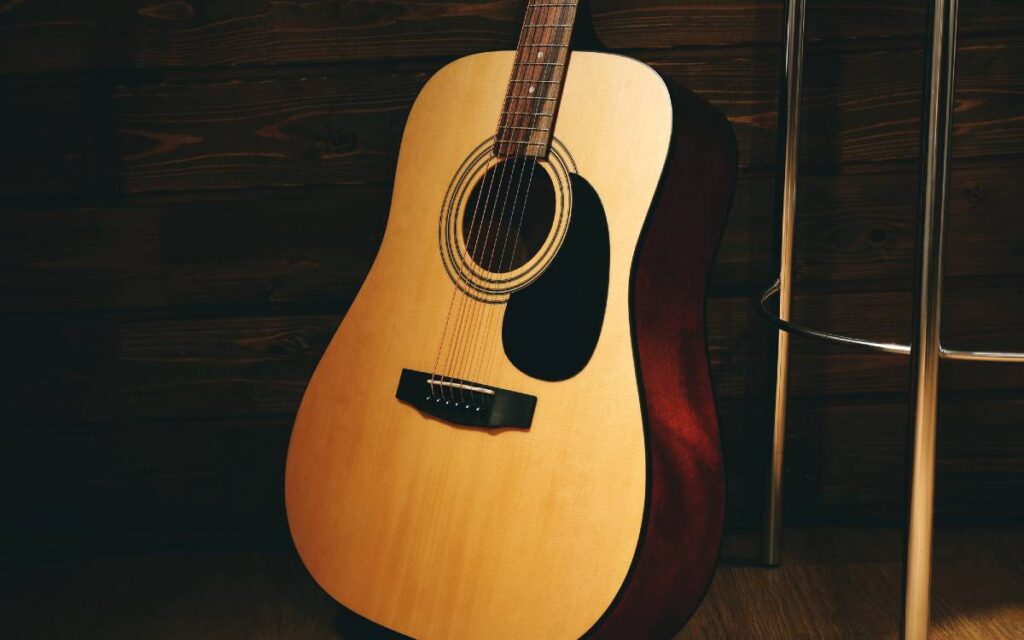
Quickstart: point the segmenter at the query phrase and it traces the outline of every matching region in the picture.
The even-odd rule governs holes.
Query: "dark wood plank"
[[[158,548],[223,548],[288,546],[283,507],[283,467],[293,413],[214,420],[201,419],[115,421],[97,424],[8,426],[0,435],[0,508],[22,526],[5,529],[0,536],[9,552],[0,554],[0,564],[23,562],[40,556],[59,557]],[[900,398],[880,400],[797,398],[791,404],[786,466],[786,505],[789,522],[832,522],[901,525],[904,517],[907,408]],[[1017,393],[943,401],[940,415],[938,519],[943,523],[1012,522],[1024,516],[1024,438],[1015,419],[1024,409],[1024,401]],[[759,525],[764,473],[768,456],[766,402],[756,399],[724,400],[719,409],[728,474],[728,526],[732,530]]]
[[[786,639],[791,638],[820,638],[824,640],[844,640],[850,638],[896,638],[899,632],[902,568],[899,556],[889,561],[864,561],[833,564],[828,554],[847,554],[846,544],[865,547],[866,556],[881,550],[887,556],[894,540],[902,537],[899,531],[823,530],[797,531],[801,541],[817,536],[833,537],[845,545],[822,545],[816,561],[791,565],[788,559],[804,550],[788,546],[783,566],[776,569],[728,565],[720,567],[703,605],[676,640],[712,640],[738,638]],[[930,638],[949,640],[1012,640],[1024,626],[1024,610],[1016,597],[1024,571],[1018,559],[1024,539],[1019,531],[969,529],[941,531],[936,534]],[[754,535],[736,536],[749,545]]]
[[[912,286],[919,200],[917,172],[896,166],[892,170],[869,174],[805,175],[800,180],[793,275],[802,291],[865,290],[909,291]],[[952,176],[945,271],[948,280],[998,278],[1010,282],[1022,274],[1020,255],[1024,255],[1024,217],[1018,213],[1018,204],[1024,197],[1024,183],[1017,179],[1024,167],[1021,159],[954,165]],[[771,206],[773,181],[758,173],[741,177],[712,278],[711,296],[720,297],[748,287],[753,290],[774,279],[771,239],[777,222]]]
[[[909,290],[913,271],[919,201],[917,172],[894,171],[877,174],[832,177],[808,176],[800,181],[795,258],[795,273],[798,284],[805,289],[816,286],[827,287],[859,280],[896,280],[900,289]],[[1020,255],[1024,248],[1024,218],[1016,213],[1017,203],[1024,197],[1021,182],[1013,177],[1024,169],[1024,162],[1016,159],[976,165],[954,164],[952,175],[945,272],[949,279],[982,276],[1018,276],[1021,272]],[[759,237],[765,238],[771,227],[758,230]]]
[[[789,408],[785,467],[786,517],[789,523],[835,523],[903,526],[906,516],[906,470],[909,412],[903,397],[876,398],[793,398]],[[940,414],[937,516],[939,523],[1009,523],[1024,517],[1024,468],[1019,464],[1024,454],[1024,442],[1014,419],[1023,408],[1019,397],[1010,393],[942,400]],[[728,399],[721,402],[719,411],[727,473],[727,526],[731,530],[760,527],[770,448],[771,418],[767,399]]]
[[[0,84],[0,101],[8,106],[8,116],[0,129],[8,141],[0,155],[0,165],[6,169],[1,183],[7,196],[32,193],[101,194],[329,184],[382,183],[392,176],[403,125],[415,95],[440,63],[427,63],[404,68],[344,67],[333,70],[265,76],[233,75],[125,84],[89,78],[73,81],[16,81]]]
[[[904,397],[892,396],[885,400],[877,397],[851,398],[794,398],[789,408],[786,457],[786,512],[790,522],[829,522],[901,526],[905,523],[909,409]],[[1017,393],[946,399],[940,402],[937,486],[937,516],[939,523],[1014,522],[1024,516],[1024,437],[1016,425],[1024,402]],[[768,402],[753,403],[725,400],[720,411],[730,487],[729,498],[730,525],[734,528],[759,526],[769,450],[770,419],[766,412]]]
[[[183,72],[169,78],[156,76],[121,84],[116,79],[46,80],[11,80],[0,84],[0,100],[10,107],[2,130],[10,144],[0,151],[0,166],[7,168],[0,180],[6,196],[48,193],[75,194],[104,194],[320,184],[386,183],[391,177],[407,112],[420,88],[441,63],[437,62],[395,67],[342,67],[208,74]],[[729,95],[715,96],[736,123],[745,165],[766,166],[772,162],[775,82],[762,72],[755,88],[739,83]],[[754,61],[763,70],[773,63],[773,54],[703,51],[677,68],[671,65],[663,70],[705,95],[721,84],[707,73],[713,68],[719,78],[750,77]],[[752,109],[766,114],[751,125],[747,120]]]
[[[0,375],[8,382],[0,392],[8,420],[38,424],[109,420],[113,418],[221,417],[293,411],[318,358],[340,321],[343,305],[339,303],[336,315],[168,318],[141,319],[116,316],[12,316],[0,322],[4,334],[18,338],[0,346]],[[747,397],[762,394],[767,366],[765,351],[767,327],[755,313],[751,299],[745,298],[713,299],[709,309],[709,345],[717,393],[720,398]],[[906,360],[799,340],[794,347],[792,393],[803,396],[904,392],[907,382]],[[794,316],[809,325],[885,340],[905,340],[909,326],[910,293],[858,293],[797,296]],[[1021,338],[1024,334],[1024,292],[1016,288],[973,288],[960,294],[961,303],[947,310],[946,333],[948,345],[976,349],[1024,349]],[[943,372],[945,391],[1024,388],[1021,368],[995,364],[948,363]],[[1001,316],[992,316],[989,310],[999,308]]]
[[[362,281],[380,239],[391,196],[387,185],[304,190],[228,191],[145,196],[60,206],[45,201],[11,207],[0,219],[0,284],[5,292],[0,313],[38,313],[50,311],[149,310],[204,306],[248,305],[272,309],[335,303],[349,299]],[[859,286],[858,280],[890,281],[889,290],[910,290],[917,210],[917,173],[896,167],[889,173],[805,177],[801,183],[794,272],[801,287]],[[1020,273],[1020,256],[1024,250],[1024,220],[1015,207],[1024,197],[1024,186],[1017,178],[1024,165],[1018,160],[954,170],[946,270],[950,278],[1013,277]],[[767,283],[772,277],[770,239],[774,222],[770,175],[756,173],[741,177],[713,276],[712,296],[731,296]]]
[[[0,472],[4,509],[18,525],[0,535],[12,553],[107,552],[128,549],[287,544],[280,478],[291,417],[311,371],[368,268],[383,230],[395,158],[408,108],[428,76],[453,56],[513,45],[523,2],[195,2],[124,0],[80,3],[0,2],[0,135],[0,327],[9,338],[0,348],[1,407]],[[906,340],[915,220],[924,5],[916,0],[810,2],[796,266],[799,322],[879,339]],[[755,313],[750,294],[770,279],[780,1],[698,3],[594,1],[601,36],[713,100],[734,122],[744,171],[714,276],[709,331],[728,467],[730,527],[757,526],[767,451],[766,378],[771,333]],[[1024,17],[1015,0],[981,0],[962,5],[948,258],[946,340],[949,346],[1024,350],[1020,256],[1024,254],[1024,218],[1018,215],[1024,154]],[[787,464],[787,518],[808,521],[902,523],[906,362],[797,339],[794,344],[793,389]],[[1008,365],[944,364],[937,513],[947,523],[1024,519],[1020,416],[1024,372]]]
[[[212,419],[228,416],[293,413],[314,367],[337,326],[344,308],[339,305],[337,316],[256,317],[146,320],[93,317],[14,318],[3,325],[20,339],[0,347],[0,378],[8,381],[0,395],[6,410],[4,418],[14,423],[43,424],[105,421],[114,418],[157,418],[173,416]]]
[[[338,634],[338,608],[312,581],[292,551],[282,552],[183,553],[123,556],[15,569],[0,573],[0,612],[10,633],[19,638],[191,638],[202,640],[229,637],[325,639],[362,636]],[[721,566],[705,602],[677,640],[750,638],[781,640],[806,637],[832,639],[893,637],[897,634],[900,568],[890,552],[901,544],[899,530],[809,528],[788,532],[784,568],[773,569],[727,564]],[[1012,640],[1024,619],[1018,596],[1021,577],[1020,548],[1024,542],[1020,531],[971,528],[937,533],[932,637],[943,640]],[[726,548],[756,546],[756,535],[743,533],[726,539]],[[809,550],[800,546],[806,541],[815,545]]]
[[[783,2],[770,0],[747,2],[740,0],[718,0],[714,2],[695,3],[670,0],[636,0],[626,3],[619,0],[592,0],[597,31],[608,47],[626,49],[649,48],[669,48],[679,46],[727,46],[752,42],[777,42],[781,36],[783,23]],[[845,41],[880,40],[884,42],[923,37],[926,23],[926,6],[915,0],[825,0],[808,3],[805,25],[807,40],[812,43]],[[981,0],[960,5],[960,33],[966,36],[1013,32],[1024,30],[1024,20],[1014,0]]]
[[[0,490],[5,518],[20,525],[4,528],[0,535],[4,550],[0,555],[0,564],[25,563],[43,557],[53,560],[89,553],[111,553],[158,548],[214,547],[231,548],[287,546],[289,541],[284,512],[283,477],[291,417],[262,416],[225,422],[188,421],[121,424],[4,428]]]
[[[158,82],[119,84],[115,81],[10,80],[0,85],[0,99],[10,107],[2,129],[8,143],[0,152],[0,186],[8,196],[48,193],[105,194],[278,186],[383,183],[391,178],[405,118],[416,94],[440,62],[382,68],[345,66],[324,69],[292,69],[287,72],[181,73]],[[912,48],[880,51],[844,49],[808,58],[805,128],[818,134],[804,137],[801,165],[810,173],[825,174],[888,170],[882,163],[903,162],[911,170],[918,155],[921,51]],[[644,58],[657,69],[717,103],[731,119],[737,134],[742,167],[765,169],[774,163],[777,54],[774,48],[699,50],[685,56],[672,52],[656,52]],[[958,88],[964,100],[957,116],[953,149],[958,159],[1024,156],[1024,126],[1016,116],[1024,106],[1023,38],[965,44],[960,58],[963,69]]]
[[[473,52],[514,47],[525,3],[521,0],[486,2],[431,0],[423,2],[380,1],[371,3],[299,2],[196,3],[183,0],[110,0],[100,3],[63,0],[59,2],[12,2],[0,14],[0,73],[32,73],[94,69],[147,69],[246,64],[278,65],[465,55]],[[776,43],[781,33],[781,3],[777,0],[725,0],[712,3],[682,3],[669,0],[592,0],[595,25],[605,45],[615,49],[668,48],[678,46],[730,46],[753,43]],[[890,2],[836,0],[815,3],[808,9],[808,37],[810,41],[909,38],[922,37],[925,23],[924,6],[912,0]],[[1024,23],[1013,0],[987,0],[962,6],[961,32],[966,35],[1024,31]]]
[[[439,56],[452,57],[483,50],[513,48],[526,3],[517,1],[473,2],[442,0],[353,3],[307,1],[202,3],[179,0],[113,0],[100,3],[65,1],[55,3],[15,2],[0,15],[0,27],[5,35],[0,41],[0,72],[34,73],[57,70],[185,67],[245,64],[287,64]]]
[[[820,514],[832,521],[901,524],[906,508],[906,466],[908,458],[908,409],[900,404],[850,407],[831,406],[806,414],[806,423],[798,426],[796,437],[817,438]],[[1011,397],[941,402],[939,417],[939,450],[937,470],[937,516],[940,522],[966,524],[977,521],[1012,522],[1024,517],[1024,436],[1017,427],[1024,403],[1020,395]],[[823,427],[819,435],[813,433],[819,424]]]
[[[222,553],[181,552],[165,554],[112,556],[75,563],[55,563],[11,570],[0,573],[0,611],[5,617],[5,630],[11,637],[59,640],[125,640],[141,638],[156,640],[234,638],[301,638],[305,640],[337,640],[337,606],[311,579],[294,552],[290,550],[269,552],[233,551]]]
[[[819,174],[877,170],[872,164],[900,161],[914,166],[919,155],[921,96],[924,51],[914,42],[882,50],[872,43],[841,48],[809,45],[805,62],[800,161],[802,171]],[[641,58],[663,73],[711,100],[728,114],[739,140],[741,166],[758,168],[772,166],[774,161],[778,59],[775,50],[729,49],[714,60],[669,51],[644,53]],[[1017,116],[1024,107],[1022,86],[1024,75],[1024,42],[1017,35],[998,38],[963,41],[958,54],[957,98],[960,106],[955,113],[953,152],[955,158],[1004,157],[1020,153],[1023,127]]]
[[[183,307],[244,305],[252,308],[275,309],[289,306],[332,305],[337,309],[354,295],[370,266],[382,236],[390,199],[389,189],[353,187],[312,190],[230,191],[173,197],[155,196],[54,208],[46,202],[13,210],[0,218],[0,285],[7,291],[0,305],[0,313],[114,310],[164,310],[167,314]]]

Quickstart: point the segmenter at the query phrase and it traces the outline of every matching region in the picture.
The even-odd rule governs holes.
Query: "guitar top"
[[[735,180],[735,144],[728,124],[718,111],[688,91],[670,86],[647,65],[621,56],[572,50],[577,1],[529,0],[517,51],[484,53],[457,60],[434,75],[416,100],[403,135],[387,229],[372,269],[316,369],[295,419],[286,472],[286,507],[295,546],[314,579],[345,608],[397,634],[418,638],[668,638],[691,616],[711,578],[721,535],[724,501],[722,466],[704,335],[704,290]]]

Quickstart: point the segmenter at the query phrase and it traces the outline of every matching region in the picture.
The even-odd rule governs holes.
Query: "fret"
[[[560,51],[548,49],[538,49],[534,52],[527,51],[525,47],[516,57],[514,64],[528,66],[550,66],[552,67],[565,66],[569,58],[568,51],[564,54]]]
[[[525,140],[518,140],[496,139],[496,144],[517,144],[531,146],[542,146],[546,147],[548,143],[537,142],[533,142]]]
[[[568,66],[570,40],[579,2],[568,0],[532,0],[528,4],[525,22],[522,28],[495,140],[495,154],[499,156],[525,155],[540,158],[546,157],[550,149],[558,104],[560,100]],[[521,134],[528,140],[516,140]],[[535,100],[539,102],[530,103],[519,101]],[[505,147],[501,145],[521,145],[517,147]]]

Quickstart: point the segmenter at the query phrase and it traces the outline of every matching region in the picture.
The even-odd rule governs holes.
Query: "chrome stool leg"
[[[948,191],[958,0],[932,0],[930,16],[930,46],[926,62],[925,101],[922,136],[922,206],[918,234],[913,339],[912,345],[874,341],[803,326],[790,320],[792,251],[796,196],[796,169],[805,0],[789,0],[787,12],[786,57],[783,73],[787,92],[780,100],[780,139],[784,140],[783,171],[779,185],[782,195],[782,248],[780,275],[760,296],[760,311],[780,330],[772,462],[762,543],[762,563],[776,566],[780,559],[782,476],[788,378],[788,333],[794,333],[836,344],[860,347],[878,352],[911,357],[913,370],[913,444],[901,637],[905,640],[925,640],[928,635],[935,478],[938,377],[940,360],[1000,362],[1024,364],[1024,353],[944,348],[941,342],[942,255]],[[779,296],[779,314],[768,309],[771,298]]]
[[[782,218],[780,234],[780,273],[777,285],[779,296],[779,317],[786,322],[790,319],[792,262],[797,189],[799,126],[803,57],[805,0],[788,0],[783,75],[786,92],[780,95],[778,110],[779,114],[780,139],[783,143],[782,156],[782,172],[778,180],[782,195]],[[778,338],[771,464],[768,485],[762,536],[761,563],[768,566],[777,566],[781,559],[782,503],[784,452],[789,371],[789,332],[779,329]]]
[[[947,204],[957,25],[957,0],[934,0],[930,17],[930,57],[926,63],[927,77],[925,99],[922,178],[923,198],[918,243],[917,277],[912,342],[913,392],[913,446],[905,573],[904,606],[902,635],[905,640],[923,640],[928,637],[936,452],[937,400],[941,346],[941,311],[944,235],[944,222]]]

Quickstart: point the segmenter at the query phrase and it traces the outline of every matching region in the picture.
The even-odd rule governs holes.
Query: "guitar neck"
[[[527,156],[537,158],[546,157],[549,151],[556,117],[563,89],[570,52],[570,44],[579,4],[579,0],[529,0],[496,137],[495,152],[499,157]]]

